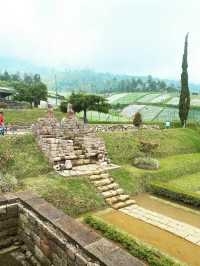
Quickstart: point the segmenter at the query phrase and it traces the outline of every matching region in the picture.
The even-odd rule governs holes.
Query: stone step
[[[97,181],[93,181],[94,185],[97,187],[111,184],[113,182],[113,178],[108,178],[106,179],[105,179]]]
[[[119,188],[119,185],[118,184],[114,182],[115,183],[108,184],[110,185],[101,186],[97,188],[100,192],[103,192],[111,190],[115,190]]]
[[[115,204],[114,204],[111,206],[115,209],[119,209],[127,207],[135,204],[135,201],[133,200],[128,200],[124,202],[119,202]]]
[[[102,179],[106,178],[110,178],[109,174],[107,173],[101,173],[100,176]]]
[[[106,202],[111,205],[112,205],[118,202],[123,202],[130,199],[129,195],[127,195],[121,194],[123,195],[115,196],[110,198],[106,198]]]
[[[102,193],[103,197],[105,198],[109,198],[119,195],[123,194],[123,189],[120,189],[120,188],[116,190],[111,190],[103,192]]]
[[[92,175],[88,178],[92,181],[102,180],[100,179],[102,179],[101,175]]]
[[[109,174],[107,173],[101,173],[99,174],[92,175],[88,178],[92,181],[99,180],[103,179],[101,180],[109,178]]]

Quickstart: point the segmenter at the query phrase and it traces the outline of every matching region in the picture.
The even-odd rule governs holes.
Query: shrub
[[[15,190],[19,184],[18,185],[18,180],[13,176],[8,175],[2,176],[4,175],[0,174],[0,192],[11,192]]]
[[[140,127],[142,123],[142,116],[140,112],[136,112],[133,118],[133,125],[137,127]]]
[[[163,196],[170,199],[187,204],[191,205],[191,206],[200,208],[200,195],[197,194],[193,192],[184,191],[179,188],[169,184],[160,182],[151,182],[151,184],[149,186],[149,190],[153,193],[157,195]]]
[[[152,170],[159,169],[159,165],[160,167],[158,160],[152,158],[142,157],[137,157],[139,158],[135,158],[133,163],[134,165],[135,166],[139,168],[144,169]]]
[[[9,151],[11,150],[5,150],[1,153],[0,154],[0,169],[6,168],[13,160],[14,158],[13,154]]]
[[[145,261],[148,265],[153,266],[179,266],[184,264],[179,263],[174,259],[167,256],[156,249],[150,247],[146,244],[143,243],[139,241],[133,237],[109,224],[106,223],[100,219],[94,216],[86,216],[84,219],[85,222],[95,229],[98,230],[106,237],[121,244],[123,248],[124,248],[132,255],[139,258],[140,259]]]
[[[140,140],[139,143],[139,150],[144,153],[148,156],[149,156],[159,147],[159,143],[150,141],[142,140]]]
[[[60,108],[61,112],[66,113],[67,113],[68,107],[68,102],[64,101],[62,103],[61,101]]]

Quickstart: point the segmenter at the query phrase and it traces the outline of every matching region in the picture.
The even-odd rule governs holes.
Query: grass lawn
[[[191,192],[195,192],[200,193],[200,172],[195,172],[195,173],[191,175],[187,175],[180,178],[174,179],[168,182],[170,184],[179,188],[179,189],[186,190]]]
[[[124,133],[101,133],[101,135],[105,140],[109,155],[113,162],[121,165],[121,169],[114,170],[112,173],[116,180],[127,193],[134,194],[145,190],[146,186],[152,180],[159,180],[165,182],[176,179],[181,182],[183,176],[194,174],[200,171],[200,136],[197,130],[190,129],[172,129],[168,130],[143,130],[134,133],[128,132]],[[160,145],[154,156],[160,160],[160,170],[147,170],[139,169],[133,166],[132,165],[132,158],[138,151],[138,147],[139,139],[147,139],[157,141],[161,144]]]
[[[42,117],[47,116],[47,110],[45,109],[40,109],[34,108],[32,109],[20,110],[5,109],[4,112],[6,123],[7,124],[26,124],[30,125],[37,121],[38,119]],[[88,111],[87,113],[87,117],[89,122],[98,122],[96,123],[103,122],[111,122],[109,123],[116,122],[126,123],[129,122],[129,119],[125,117],[120,115],[116,115],[109,113],[110,114],[99,113],[95,111]],[[57,119],[61,120],[61,119],[66,115],[58,110],[54,110],[54,114]],[[83,118],[83,111],[76,115],[80,118]]]
[[[105,206],[104,200],[97,194],[93,186],[88,182],[86,178],[68,179],[58,175],[50,168],[47,161],[38,149],[34,139],[30,134],[26,136],[0,138],[0,169],[3,175],[7,177],[16,177],[20,184],[17,190],[25,190],[29,189],[36,192],[54,205],[60,208],[70,215],[76,217],[86,212],[104,208]]]
[[[6,109],[5,108],[4,113],[7,125],[8,124],[16,124],[20,123],[31,124],[37,121],[38,119],[47,115],[47,110],[43,109],[40,109],[35,108],[31,109],[21,110]],[[64,115],[59,111],[55,111],[55,116],[59,119],[61,119]]]

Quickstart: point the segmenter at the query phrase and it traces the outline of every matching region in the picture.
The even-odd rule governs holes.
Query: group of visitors
[[[4,116],[3,112],[1,110],[0,112],[0,135],[4,135],[6,131],[5,123]]]

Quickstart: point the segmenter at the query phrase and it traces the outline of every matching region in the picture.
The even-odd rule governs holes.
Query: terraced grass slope
[[[141,130],[136,133],[127,132],[113,133],[103,133],[101,134],[106,142],[109,155],[113,162],[122,165],[121,169],[113,171],[113,175],[119,184],[127,193],[134,194],[140,191],[144,191],[146,186],[152,180],[158,180],[166,182],[180,178],[180,183],[182,177],[188,175],[200,172],[200,135],[198,131],[191,129],[170,129],[168,130]],[[154,156],[160,160],[160,169],[156,171],[139,169],[132,166],[133,157],[138,151],[138,147],[139,139],[152,140],[159,142],[160,146]]]
[[[67,179],[54,173],[38,148],[33,137],[30,135],[25,136],[11,137],[0,137],[0,174],[4,177],[14,190],[31,190],[36,192],[57,207],[62,209],[68,214],[75,217],[83,213],[94,210],[104,208],[105,204],[103,198],[97,194],[93,186],[88,182],[87,178]],[[18,185],[16,182],[17,179]]]

